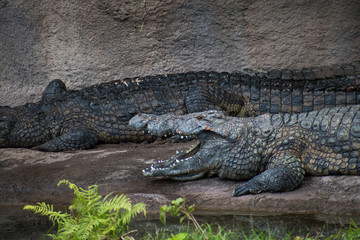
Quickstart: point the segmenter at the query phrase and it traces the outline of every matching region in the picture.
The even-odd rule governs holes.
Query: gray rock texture
[[[349,63],[360,58],[360,2],[356,0],[346,0],[342,1],[328,0],[313,1],[305,0],[288,1],[284,0],[274,1],[236,1],[232,0],[216,1],[202,1],[106,0],[68,0],[64,1],[52,0],[0,0],[0,104],[13,106],[39,100],[39,94],[50,80],[57,78],[64,80],[69,87],[74,89],[96,83],[122,78],[154,74],[204,70],[227,71],[239,70],[245,67],[252,68],[299,68],[313,66]]]

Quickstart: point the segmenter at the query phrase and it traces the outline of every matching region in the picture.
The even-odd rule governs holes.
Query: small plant
[[[111,193],[103,197],[99,195],[97,185],[89,186],[87,190],[80,188],[66,180],[61,180],[57,185],[65,184],[74,191],[75,198],[69,208],[70,213],[63,213],[59,211],[54,211],[53,206],[43,202],[36,205],[26,205],[23,210],[30,210],[43,215],[48,216],[53,223],[58,225],[58,229],[57,234],[47,234],[50,238],[62,240],[69,239],[75,240],[80,239],[94,240],[109,239],[134,239],[129,234],[128,229],[128,225],[133,217],[142,212],[146,215],[145,204],[139,203],[133,206],[130,200],[124,194],[108,198],[113,194]]]
[[[160,207],[160,220],[165,226],[166,224],[166,213],[168,212],[170,213],[172,217],[180,217],[180,223],[182,223],[184,219],[188,219],[189,220],[193,223],[197,230],[201,232],[201,233],[205,233],[204,232],[200,225],[195,218],[192,213],[194,210],[194,204],[187,208],[185,205],[185,201],[182,197],[172,201],[171,202],[168,206],[164,205]]]
[[[131,219],[140,213],[146,214],[145,204],[139,203],[133,206],[130,200],[124,195],[111,197],[111,193],[102,198],[98,193],[98,186],[94,185],[90,186],[87,190],[80,188],[66,180],[61,180],[57,185],[65,184],[74,191],[75,197],[69,208],[69,213],[58,211],[54,211],[53,206],[42,202],[35,205],[26,205],[23,209],[33,211],[42,215],[48,216],[51,221],[58,226],[57,234],[46,234],[53,239],[62,240],[78,240],[82,239],[91,240],[113,240],[117,239],[126,240],[131,240],[135,239],[129,235],[134,231],[127,230]],[[161,240],[215,240],[232,239],[267,240],[280,239],[277,233],[269,229],[266,231],[262,231],[252,226],[246,231],[235,233],[218,225],[202,224],[201,227],[192,213],[194,210],[194,205],[186,207],[184,198],[179,198],[172,201],[169,205],[165,205],[160,208],[160,220],[165,226],[166,222],[166,214],[170,213],[171,216],[180,218],[180,223],[183,224],[184,220],[188,220],[196,227],[195,231],[188,225],[179,233],[158,233],[154,236],[149,235],[143,239]],[[360,239],[360,229],[352,219],[348,230],[341,230],[334,234],[325,238],[326,240],[339,239]],[[308,237],[293,236],[292,232],[282,236],[281,239],[294,239],[299,240],[324,239],[324,236]]]
[[[196,219],[192,213],[194,210],[194,205],[189,206],[191,207],[186,207],[184,198],[179,198],[172,201],[169,205],[165,205],[160,207],[160,221],[166,226],[166,213],[170,213],[171,217],[180,217],[180,223],[182,224],[185,219],[189,220],[195,227],[197,231],[191,231],[189,228],[186,233],[171,234],[171,237],[166,239],[169,240],[213,240],[219,240],[228,239],[234,235],[231,231],[227,231],[217,225],[217,232],[213,232],[214,226],[207,224],[200,226]]]
[[[171,237],[166,239],[167,240],[186,240],[188,236],[188,233],[179,233],[175,235],[173,234],[171,234]]]

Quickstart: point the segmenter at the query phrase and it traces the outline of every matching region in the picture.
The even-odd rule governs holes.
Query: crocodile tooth
[[[179,152],[180,151],[176,150],[176,154],[179,154]]]
[[[152,165],[150,170],[152,171],[156,170]]]
[[[176,159],[176,163],[179,163],[181,161],[178,159]]]
[[[184,136],[181,136],[181,139],[184,139]]]
[[[165,134],[164,136],[166,139],[167,135],[167,134]]]

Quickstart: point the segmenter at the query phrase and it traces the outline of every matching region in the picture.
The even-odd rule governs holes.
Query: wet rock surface
[[[100,145],[93,149],[73,152],[47,153],[26,149],[0,149],[0,206],[16,206],[43,201],[54,204],[65,205],[70,203],[74,194],[64,185],[57,187],[58,180],[66,179],[82,187],[97,184],[101,193],[106,194],[111,192],[127,194],[135,202],[143,202],[147,204],[148,213],[157,212],[160,206],[178,197],[185,197],[189,204],[195,203],[197,211],[204,212],[227,214],[331,214],[360,215],[360,176],[340,176],[306,177],[303,184],[294,191],[282,193],[266,193],[235,198],[231,196],[234,187],[242,182],[213,177],[193,181],[181,182],[168,179],[156,179],[143,176],[141,170],[155,161],[166,159],[173,155],[176,150],[185,150],[194,143],[172,143],[168,141],[160,140],[150,144],[148,143],[136,144],[132,143]]]

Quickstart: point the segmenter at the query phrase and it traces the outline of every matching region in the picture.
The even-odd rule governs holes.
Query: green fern
[[[98,185],[89,186],[87,190],[79,187],[67,180],[61,180],[57,185],[65,184],[74,191],[75,197],[70,207],[69,207],[71,214],[53,211],[53,206],[45,203],[37,203],[37,205],[26,205],[23,210],[30,210],[43,215],[48,216],[53,223],[58,225],[58,229],[57,234],[48,234],[51,238],[60,240],[71,239],[77,240],[84,239],[92,240],[112,238],[117,239],[123,235],[127,235],[128,225],[133,217],[141,213],[146,214],[145,204],[139,203],[133,206],[129,198],[122,194],[111,198],[112,192],[104,197],[100,196],[98,192]]]
[[[51,205],[47,204],[43,202],[41,203],[37,203],[37,205],[26,205],[24,208],[24,210],[29,210],[33,211],[42,215],[48,215],[50,220],[53,222],[60,224],[66,221],[69,221],[70,216],[66,213],[62,213],[59,211],[57,212],[53,210],[53,205]]]

